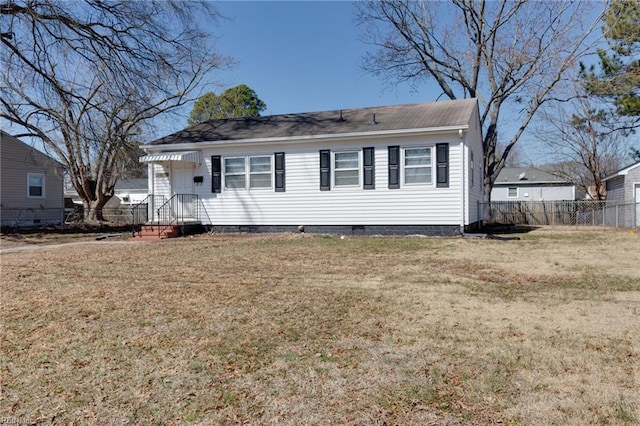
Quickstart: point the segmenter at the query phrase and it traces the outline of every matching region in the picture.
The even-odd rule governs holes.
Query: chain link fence
[[[10,208],[2,207],[0,210],[0,220],[2,228],[38,227],[43,226],[60,226],[64,225],[69,226],[80,224],[85,217],[81,205],[74,208]],[[102,210],[105,221],[114,226],[121,226],[132,225],[134,222],[139,223],[144,223],[147,219],[146,203],[142,208],[133,206],[122,206],[103,208]]]
[[[632,227],[636,227],[640,221],[638,203],[622,203],[610,201],[494,201],[490,203],[480,203],[479,208],[483,215],[484,224],[517,225],[541,225],[554,226],[558,225],[583,226]]]

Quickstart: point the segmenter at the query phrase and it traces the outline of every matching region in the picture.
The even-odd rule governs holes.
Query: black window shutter
[[[363,183],[364,181],[363,189],[375,189],[375,150],[372,146],[367,148],[363,148]]]
[[[330,160],[330,150],[320,150],[320,191],[326,191],[330,190],[330,175],[331,171]]]
[[[212,193],[221,193],[221,156],[211,156],[212,170]]]
[[[397,189],[400,187],[400,183],[399,179],[400,175],[399,165],[400,159],[399,151],[399,146],[388,146],[388,189]]]
[[[437,172],[436,186],[440,188],[445,188],[449,187],[449,143],[443,144],[436,144],[436,174]]]
[[[274,154],[275,158],[275,192],[285,192],[285,152],[279,152]]]

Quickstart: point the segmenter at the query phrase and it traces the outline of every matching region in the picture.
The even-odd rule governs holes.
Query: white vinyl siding
[[[164,164],[153,164],[153,189],[152,193],[156,195],[163,196],[168,200],[171,196],[170,171],[170,167],[168,163]]]
[[[404,157],[403,166],[404,184],[408,185],[415,184],[430,184],[432,181],[432,156],[430,147],[421,147],[417,148],[403,148]]]
[[[474,187],[475,179],[475,172],[474,155],[472,150],[469,150],[469,173],[470,187],[472,188]]]
[[[286,192],[266,191],[224,191],[212,195],[208,181],[196,189],[213,223],[217,225],[429,225],[457,225],[461,224],[462,200],[461,145],[457,134],[446,137],[400,137],[371,140],[348,141],[340,140],[320,146],[307,143],[251,145],[252,156],[271,155],[275,152],[284,152],[286,160]],[[437,143],[450,143],[450,188],[437,188],[433,183],[433,169],[431,165],[431,184],[417,184],[405,185],[398,189],[388,189],[388,146],[399,146],[403,149],[428,148],[431,153]],[[331,150],[331,181],[335,180],[335,153],[358,153],[356,186],[335,186],[329,191],[320,191],[320,149]],[[230,146],[202,150],[205,161],[195,173],[209,179],[211,175],[211,155],[220,155],[224,166],[225,158],[246,156],[241,147]],[[362,186],[362,147],[375,147],[375,190],[365,190]],[[339,164],[352,167],[337,168],[343,170],[356,166],[354,155],[350,162],[338,155]]]

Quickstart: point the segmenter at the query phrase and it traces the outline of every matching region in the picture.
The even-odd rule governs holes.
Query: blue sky
[[[436,99],[440,92],[412,91],[408,85],[388,86],[379,78],[363,71],[360,65],[368,46],[359,40],[361,30],[354,22],[354,7],[351,2],[335,1],[313,2],[239,2],[216,2],[217,9],[228,19],[220,22],[212,31],[218,38],[218,50],[223,54],[233,57],[237,62],[233,70],[215,73],[211,78],[223,86],[215,89],[216,93],[242,83],[252,88],[267,105],[267,109],[262,115],[316,111],[431,101]]]

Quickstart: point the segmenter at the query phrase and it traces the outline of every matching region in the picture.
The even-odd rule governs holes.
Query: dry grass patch
[[[296,235],[218,235],[179,239],[147,244],[71,246],[61,250],[46,249],[2,255],[2,389],[0,416],[46,423],[227,424],[483,424],[501,422],[515,424],[631,424],[640,420],[638,397],[640,354],[640,237],[619,231],[559,232],[538,229],[518,241],[406,238],[348,238]]]

